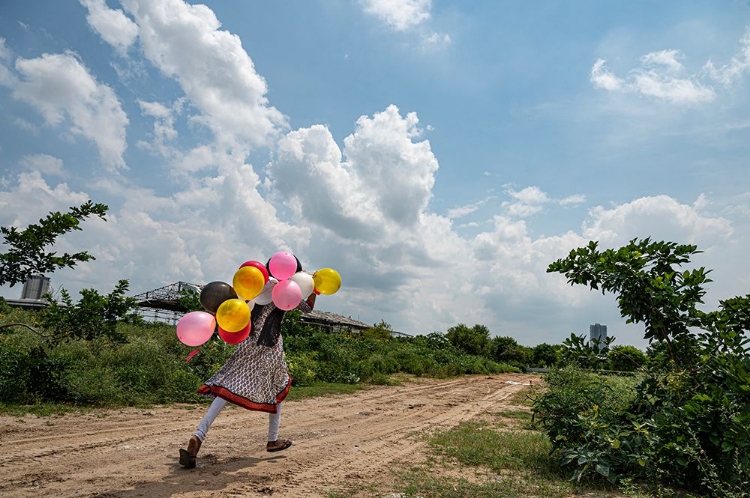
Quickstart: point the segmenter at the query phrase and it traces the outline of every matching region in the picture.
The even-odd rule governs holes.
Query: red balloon
[[[230,332],[226,331],[220,327],[218,327],[218,334],[220,338],[229,344],[235,345],[240,343],[247,339],[250,333],[252,325],[250,321],[247,326],[243,329],[237,332]]]
[[[240,268],[247,266],[252,266],[260,270],[264,277],[264,282],[267,283],[269,279],[268,271],[265,265],[260,262],[254,260],[250,260],[243,263]]]

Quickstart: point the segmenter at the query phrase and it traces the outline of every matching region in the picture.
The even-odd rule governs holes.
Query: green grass
[[[315,383],[309,386],[292,387],[286,399],[289,400],[298,400],[329,395],[350,394],[364,388],[361,384],[329,383],[321,382]]]
[[[620,497],[625,496],[614,489],[573,484],[549,456],[551,445],[545,434],[538,431],[521,429],[528,421],[528,412],[519,411],[488,413],[495,422],[481,421],[464,422],[455,427],[424,436],[431,451],[431,455],[426,462],[395,471],[396,482],[394,491],[405,497],[468,497],[527,498],[531,497],[566,498],[574,494],[602,497]],[[510,430],[503,428],[508,424],[498,423],[500,419],[512,421]]]
[[[546,456],[552,447],[545,435],[535,431],[496,431],[488,423],[476,422],[465,422],[452,429],[438,433],[430,437],[428,443],[439,454],[455,459],[465,465],[486,467],[496,473],[506,470],[521,470],[533,468],[540,472],[549,473],[553,467]]]
[[[0,414],[20,417],[27,414],[31,414],[40,417],[55,416],[73,412],[79,413],[89,410],[84,408],[73,406],[69,404],[53,403],[40,403],[32,405],[23,405],[4,403],[0,403]]]
[[[537,497],[564,498],[570,496],[576,488],[556,470],[548,455],[550,444],[541,433],[529,431],[499,432],[489,424],[481,422],[465,422],[454,428],[439,432],[428,437],[428,444],[434,454],[428,462],[397,473],[398,491],[406,496],[435,497],[475,497],[520,498]]]

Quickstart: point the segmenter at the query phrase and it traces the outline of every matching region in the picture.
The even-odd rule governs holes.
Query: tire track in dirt
[[[203,405],[189,411],[184,406],[144,410],[126,409],[93,416],[70,415],[45,419],[0,416],[0,496],[105,496],[109,497],[162,496],[206,497],[217,496],[322,496],[329,490],[388,478],[391,467],[399,462],[416,461],[424,457],[424,443],[413,435],[420,432],[449,427],[491,411],[515,408],[507,400],[535,377],[518,374],[488,376],[470,376],[449,380],[422,379],[396,387],[373,387],[353,394],[286,402],[282,418],[282,435],[293,439],[296,444],[288,451],[273,455],[264,451],[266,415],[237,408],[226,409],[217,419],[199,455],[199,468],[188,471],[177,466],[177,451],[188,439],[204,412]]]

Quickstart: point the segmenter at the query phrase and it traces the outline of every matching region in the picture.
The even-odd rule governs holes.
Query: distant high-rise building
[[[597,323],[590,326],[590,342],[597,340],[600,346],[600,348],[603,347],[605,342],[607,338],[607,326]]]
[[[33,275],[28,278],[23,287],[22,292],[21,299],[40,300],[44,294],[49,291],[49,287],[50,279],[42,275]]]

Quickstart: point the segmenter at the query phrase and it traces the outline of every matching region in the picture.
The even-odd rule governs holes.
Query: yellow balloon
[[[329,295],[336,293],[341,288],[341,278],[338,272],[331,268],[323,268],[314,273],[313,278],[315,289],[322,294]]]
[[[252,300],[260,294],[265,284],[265,279],[262,273],[258,268],[251,266],[246,266],[240,268],[235,274],[233,278],[233,287],[238,296],[246,300]]]
[[[221,328],[228,332],[236,332],[240,331],[246,327],[250,320],[250,308],[244,300],[240,299],[229,299],[222,303],[217,310],[216,315],[216,321]]]

